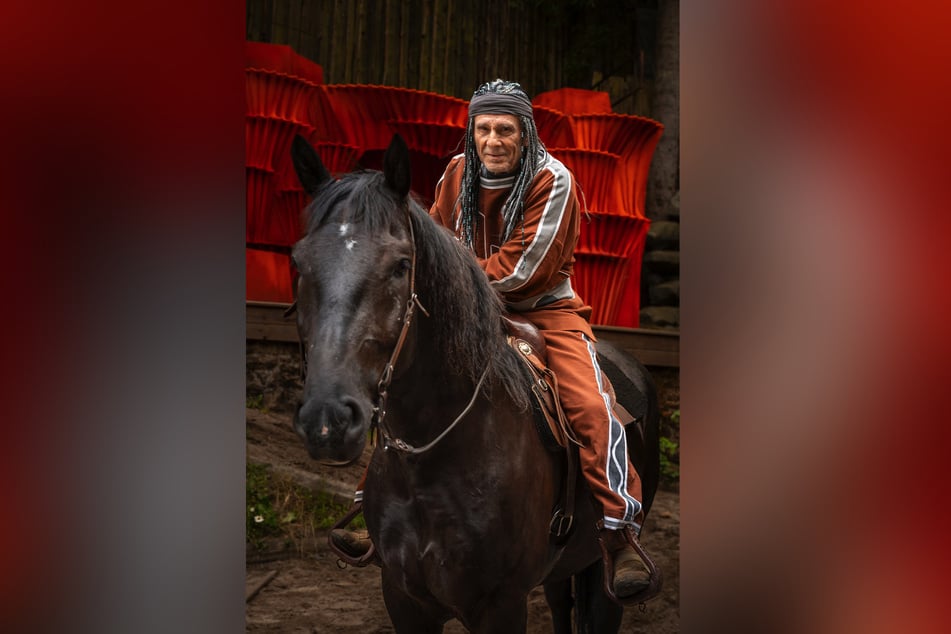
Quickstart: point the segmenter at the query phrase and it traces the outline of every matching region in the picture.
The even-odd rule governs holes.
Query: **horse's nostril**
[[[346,422],[350,423],[361,420],[362,413],[362,409],[357,401],[352,398],[343,398],[342,416]]]
[[[304,435],[310,434],[316,440],[327,441],[333,436],[341,433],[364,420],[364,409],[356,398],[346,396],[336,400],[330,401],[309,400],[301,404],[298,409],[295,424],[298,433]]]

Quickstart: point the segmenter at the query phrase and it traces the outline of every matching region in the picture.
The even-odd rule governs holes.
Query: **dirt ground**
[[[249,599],[246,608],[246,632],[267,632],[357,634],[393,632],[382,599],[379,567],[341,568],[326,545],[326,532],[318,532],[302,547],[268,555],[249,552],[246,571],[246,586]],[[369,457],[371,449],[366,450],[361,460],[347,468],[324,467],[313,462],[292,430],[290,413],[247,409],[248,462],[270,465],[273,471],[305,486],[333,493],[337,500],[348,503],[353,489]],[[663,487],[658,493],[642,533],[642,542],[665,576],[662,594],[642,606],[626,608],[621,632],[679,633],[679,493]],[[540,587],[530,595],[528,627],[529,634],[551,633],[550,616]],[[458,622],[450,621],[444,630],[449,634],[466,632]],[[659,382],[662,405],[665,401],[663,384]]]

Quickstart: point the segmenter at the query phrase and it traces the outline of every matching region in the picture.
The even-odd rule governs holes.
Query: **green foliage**
[[[255,409],[264,412],[268,411],[264,404],[264,394],[259,394],[257,395],[248,395],[246,398],[246,408],[251,409]]]
[[[274,498],[270,474],[266,466],[248,463],[246,469],[246,541],[256,549],[263,549],[265,538],[273,536],[279,533],[280,525],[277,512],[274,507]]]
[[[269,466],[249,463],[246,467],[246,542],[251,549],[259,551],[267,550],[270,544],[276,541],[295,546],[302,554],[307,546],[316,542],[318,531],[327,530],[348,510],[347,505],[336,503],[331,495],[323,492],[313,492],[271,472]],[[358,516],[351,525],[356,528],[366,528],[362,516]]]
[[[668,480],[675,481],[679,479],[679,444],[665,437],[660,437],[660,450],[661,472],[662,477]]]
[[[661,478],[671,484],[679,483],[679,436],[680,410],[676,409],[667,415],[661,430],[662,434],[659,440],[660,450]]]

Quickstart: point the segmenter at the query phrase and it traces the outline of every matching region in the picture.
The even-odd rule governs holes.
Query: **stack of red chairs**
[[[572,88],[561,88],[536,94],[532,101],[533,105],[545,107],[557,112],[568,114],[581,113],[613,113],[610,101],[610,96],[607,92]]]
[[[425,91],[391,86],[360,84],[327,84],[325,89],[335,115],[348,142],[359,147],[362,151],[385,150],[394,135],[393,123],[420,124],[424,127],[418,131],[418,142],[422,150],[427,152],[442,151],[444,145],[430,146],[434,142],[439,143],[441,139],[440,126],[446,125],[451,128],[466,124],[467,102],[462,100]],[[435,140],[428,137],[436,130]],[[412,147],[411,138],[406,138],[407,143]]]
[[[290,158],[290,145],[296,134],[312,139],[318,133],[315,128],[320,102],[319,86],[323,84],[323,72],[320,66],[295,53],[290,47],[249,41],[246,45],[246,161],[247,195],[246,248],[246,295],[249,300],[283,302],[293,301],[291,269],[289,261],[290,248],[300,235],[300,213],[306,200],[294,174]]]
[[[648,169],[663,126],[646,118],[612,113],[608,93],[568,88],[539,94],[533,101],[539,134],[553,155],[564,163],[574,174],[586,209],[576,254],[575,272],[576,290],[593,308],[592,323],[636,328],[639,324],[641,264],[649,221],[643,213]]]
[[[411,174],[411,188],[418,202],[426,208],[432,204],[436,185],[452,156],[463,151],[464,147],[465,126],[445,123],[432,123],[401,121],[390,121],[389,124],[394,133],[399,133],[407,143],[410,153],[412,167]],[[382,164],[382,151],[373,156],[365,155],[365,159],[369,165],[379,168]]]
[[[347,143],[357,147],[361,153],[370,150],[382,150],[388,146],[392,133],[388,130],[387,122],[393,115],[393,94],[388,87],[356,84],[331,84],[324,87],[335,118],[339,122],[341,131]]]
[[[289,146],[298,133],[312,144],[331,173],[338,176],[357,168],[382,169],[382,156],[394,133],[402,135],[411,151],[413,191],[422,204],[430,205],[436,184],[450,158],[464,149],[468,101],[419,90],[378,85],[324,84],[321,67],[284,46],[247,42],[247,298],[253,301],[293,302],[290,249],[302,233],[301,213],[308,201],[293,169]],[[648,171],[663,126],[646,118],[611,113],[608,93],[567,88],[539,94],[532,103],[540,140],[575,174],[586,211],[575,259],[576,290],[593,308],[592,323],[633,327],[638,325],[641,261],[649,222],[643,214]]]
[[[657,122],[643,117],[619,114],[581,114],[571,117],[576,141],[579,146],[614,153],[620,156],[619,171],[621,178],[617,179],[618,193],[635,216],[644,217],[647,178],[654,151],[662,133],[663,126]]]
[[[399,133],[410,148],[412,164],[412,189],[423,204],[431,203],[436,182],[453,154],[462,151],[468,105],[467,101],[426,91],[390,86],[358,84],[327,84],[324,89],[344,139],[359,150],[361,166],[368,169],[381,169],[383,156],[394,134]]]
[[[548,148],[575,148],[574,136],[569,117],[563,113],[533,102],[533,115],[540,140]]]
[[[619,155],[592,149],[569,147],[550,147],[549,152],[567,166],[575,176],[579,191],[579,197],[583,197],[586,208],[589,212],[611,214],[622,208],[622,202],[618,195],[617,178],[618,180]]]

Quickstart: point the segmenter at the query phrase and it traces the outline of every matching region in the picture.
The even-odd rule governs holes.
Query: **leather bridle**
[[[461,421],[474,405],[488,372],[488,365],[484,370],[466,407],[435,439],[423,446],[418,448],[391,434],[384,424],[388,391],[396,364],[401,353],[407,337],[413,316],[417,307],[428,317],[429,313],[420,302],[415,290],[416,264],[416,246],[412,220],[408,204],[405,209],[411,247],[411,254],[409,296],[404,309],[402,328],[396,344],[378,382],[377,402],[373,409],[370,428],[371,432],[378,431],[382,437],[384,450],[394,450],[411,455],[419,455],[433,448]]]
[[[429,313],[421,304],[415,290],[416,264],[416,251],[415,236],[408,206],[405,206],[406,217],[410,239],[411,254],[409,276],[409,296],[405,306],[402,321],[402,327],[394,348],[378,382],[376,406],[374,405],[370,428],[372,432],[378,427],[383,433],[385,440],[388,436],[382,424],[386,414],[386,403],[389,386],[392,380],[394,369],[401,353],[410,329],[413,316],[417,307],[428,317]]]
[[[382,436],[384,450],[394,450],[412,455],[419,455],[431,449],[443,439],[465,416],[472,408],[485,381],[488,371],[488,365],[484,370],[466,407],[443,432],[428,444],[417,448],[390,433],[384,424],[389,387],[393,378],[393,373],[408,336],[414,314],[417,308],[429,318],[429,313],[421,303],[416,292],[416,246],[411,213],[407,204],[404,208],[410,238],[411,250],[409,278],[409,295],[404,308],[401,330],[395,345],[378,381],[376,401],[372,411],[370,426],[371,435],[378,434]],[[302,380],[306,379],[307,365],[303,339],[300,342]],[[285,312],[285,318],[297,310],[296,299]]]

